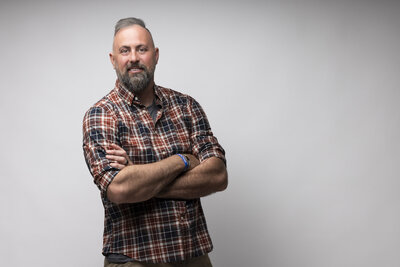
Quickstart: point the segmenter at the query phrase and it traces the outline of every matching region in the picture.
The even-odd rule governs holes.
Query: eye
[[[139,47],[138,52],[142,54],[146,52],[147,52],[148,49],[145,47]]]
[[[125,54],[129,53],[129,49],[125,48],[121,48],[120,51],[121,54]]]

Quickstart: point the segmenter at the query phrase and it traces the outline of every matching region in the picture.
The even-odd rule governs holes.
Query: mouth
[[[128,69],[128,72],[131,73],[139,73],[143,71],[143,69],[137,68],[132,68]]]
[[[128,66],[127,70],[129,74],[130,73],[132,73],[133,74],[142,72],[144,69],[143,67],[137,66]]]

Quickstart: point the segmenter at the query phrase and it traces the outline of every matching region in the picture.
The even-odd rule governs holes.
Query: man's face
[[[151,35],[146,29],[138,25],[135,25],[120,29],[114,37],[113,51],[110,55],[110,59],[116,71],[117,77],[127,89],[137,94],[143,92],[154,80],[154,75],[155,67],[158,61],[158,48],[155,48]]]

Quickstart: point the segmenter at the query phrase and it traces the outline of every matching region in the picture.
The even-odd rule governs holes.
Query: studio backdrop
[[[103,210],[99,193],[85,164],[82,151],[82,120],[85,111],[113,88],[116,77],[108,57],[112,43],[114,24],[121,18],[132,16],[142,18],[152,32],[160,57],[155,76],[156,83],[193,96],[206,111],[214,133],[226,151],[230,185],[226,191],[203,198],[202,202],[214,245],[210,258],[217,267],[247,266],[264,267],[400,267],[400,108],[400,1],[325,1],[321,0],[285,1],[18,1],[5,0],[0,3],[1,58],[0,62],[1,92],[0,103],[1,129],[0,244],[1,266],[102,266]]]

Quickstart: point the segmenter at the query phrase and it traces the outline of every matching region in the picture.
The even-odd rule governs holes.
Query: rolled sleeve
[[[117,119],[110,108],[95,106],[88,110],[84,116],[83,125],[83,150],[85,159],[90,172],[94,178],[94,182],[104,195],[108,187],[108,186],[116,175],[118,174],[119,170],[110,166],[110,162],[106,157],[106,150],[112,143],[117,144],[117,138],[116,127]]]
[[[193,154],[197,156],[200,161],[201,162],[208,158],[212,157],[216,157],[221,159],[226,165],[225,151],[219,143],[217,139],[213,134],[208,120],[206,115],[204,111],[200,105],[196,100],[192,99],[189,103],[189,112],[191,113],[192,123],[191,141],[193,145],[192,148]]]

